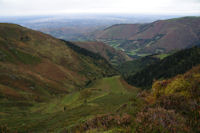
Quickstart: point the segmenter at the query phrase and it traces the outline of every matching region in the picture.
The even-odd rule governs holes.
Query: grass
[[[106,114],[116,112],[123,104],[127,104],[131,102],[130,100],[136,96],[138,89],[130,86],[122,82],[120,76],[115,76],[113,77],[100,79],[90,84],[88,88],[85,88],[79,91],[68,94],[60,97],[56,97],[52,99],[48,102],[42,103],[37,103],[33,102],[28,106],[24,106],[24,109],[16,107],[8,108],[4,107],[0,109],[0,114],[5,114],[0,116],[0,125],[7,125],[11,131],[28,132],[26,131],[43,132],[60,132],[65,129],[70,129],[75,126],[83,122],[100,114]],[[7,104],[11,103],[8,100]]]
[[[42,61],[41,60],[40,58],[29,54],[24,52],[18,51],[20,50],[12,49],[11,51],[16,58],[20,61],[25,64],[36,64]]]
[[[166,53],[168,54],[163,53],[165,54],[159,54],[154,57],[156,57],[162,60],[163,59],[171,55],[171,54]]]
[[[120,78],[119,76],[115,76],[110,78],[105,78],[101,80],[96,81],[92,87],[97,87],[101,89],[102,90],[111,92],[116,93],[126,92],[126,90],[124,86],[123,86],[121,82],[119,82],[119,78]]]
[[[2,48],[0,48],[0,61],[10,62],[12,63],[16,63],[17,61],[21,62],[25,64],[32,64],[30,65],[36,64],[42,61],[41,60],[40,58],[24,52],[18,50],[14,48],[7,50],[6,50]]]

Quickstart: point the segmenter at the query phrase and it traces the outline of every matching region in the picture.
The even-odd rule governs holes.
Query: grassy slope
[[[91,84],[86,88],[74,93],[55,98],[46,103],[33,103],[33,106],[23,108],[12,106],[14,107],[5,107],[0,109],[1,117],[0,121],[1,125],[7,125],[7,126],[11,132],[17,130],[21,132],[33,131],[36,132],[43,132],[48,131],[57,132],[61,131],[65,129],[70,129],[75,126],[81,124],[81,123],[98,115],[103,114],[115,113],[119,109],[121,105],[131,103],[130,99],[132,99],[136,96],[138,89],[130,86],[123,81],[119,76],[115,76],[115,77],[100,79]],[[63,109],[66,108],[66,110]]]

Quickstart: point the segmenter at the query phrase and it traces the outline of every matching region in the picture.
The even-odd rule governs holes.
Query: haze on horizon
[[[119,13],[142,14],[156,14],[179,15],[200,15],[200,0],[50,0],[0,0],[0,16],[22,16],[27,15],[25,16],[34,15],[46,15],[59,14],[82,13]]]

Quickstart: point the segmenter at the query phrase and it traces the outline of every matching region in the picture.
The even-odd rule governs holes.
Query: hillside
[[[116,47],[116,48],[125,50],[127,54],[134,56],[142,56],[150,54],[168,52],[172,50],[178,50],[190,47],[196,45],[200,44],[200,17],[186,17],[182,18],[172,19],[166,20],[162,20],[156,21],[152,23],[142,24],[127,24],[115,25],[108,28],[96,34],[95,38],[100,41],[102,41],[111,45],[112,46]]]
[[[200,82],[199,78],[200,72],[200,65],[197,65],[190,70],[185,73],[166,80],[158,81],[154,81],[151,91],[145,91],[140,94],[141,98],[143,98],[145,102],[142,109],[136,116],[136,121],[137,125],[136,128],[136,132],[149,133],[156,132],[169,133],[167,132],[174,133],[178,132],[183,133],[198,133],[200,130],[200,116],[199,112],[200,110],[199,106],[200,102]]]
[[[62,41],[45,34],[22,27],[18,25],[10,24],[0,24],[0,107],[0,132],[12,133],[17,132],[65,132],[77,130],[80,132],[82,131],[93,130],[93,127],[87,128],[84,127],[84,122],[88,122],[92,119],[94,119],[99,116],[104,117],[111,117],[120,116],[114,120],[114,124],[116,124],[125,131],[123,119],[130,121],[131,116],[127,112],[128,108],[132,108],[134,113],[137,108],[130,105],[133,101],[129,99],[135,99],[138,89],[129,85],[119,76],[115,76],[117,73],[107,61],[98,54],[93,53],[85,49],[79,47],[70,42]],[[107,124],[107,129],[99,127],[102,130],[108,130],[114,127],[112,124]],[[127,103],[127,108],[122,106]],[[118,113],[119,112],[123,114],[121,117]],[[118,121],[122,121],[119,125]]]
[[[157,62],[146,67],[140,71],[134,74],[126,75],[125,76],[126,81],[130,84],[144,88],[148,88],[151,87],[153,81],[156,80],[168,78],[175,76],[178,74],[181,74],[187,71],[197,64],[200,64],[200,48],[198,47],[194,47],[192,48],[180,51],[174,54],[169,56],[164,59]]]
[[[39,132],[48,131],[52,121],[55,125],[57,122],[53,120],[49,122],[45,119],[50,119],[56,114],[59,120],[60,111],[71,101],[67,101],[67,103],[63,103],[62,106],[56,106],[55,111],[51,112],[50,108],[53,103],[59,100],[59,103],[64,102],[60,99],[69,97],[74,94],[79,94],[79,91],[91,84],[95,80],[99,80],[105,77],[109,77],[118,74],[107,61],[99,55],[91,52],[82,48],[78,47],[72,43],[59,40],[48,35],[22,27],[18,25],[10,24],[0,24],[0,98],[0,132],[26,132],[35,131]],[[59,130],[71,125],[70,123],[63,126],[64,122],[60,122]],[[44,125],[44,120],[49,127],[41,128],[41,121]],[[46,111],[42,111],[40,110],[44,105]],[[76,110],[80,109],[82,104],[77,106]],[[71,117],[71,119],[76,116],[75,112]],[[54,132],[58,130],[56,127],[53,127]],[[69,117],[63,113],[64,117]],[[81,99],[77,99],[79,103]],[[69,106],[69,108],[73,108],[73,106]]]
[[[99,54],[112,64],[114,65],[118,65],[124,62],[129,61],[132,59],[128,56],[122,51],[120,51],[116,50],[108,45],[105,44],[101,42],[75,42],[74,44],[78,46],[86,49],[95,53],[98,53]]]
[[[99,79],[94,82],[87,87],[78,91],[73,92],[59,97],[55,97],[45,102],[35,103],[14,102],[14,103],[9,102],[5,99],[6,100],[1,100],[0,105],[1,106],[0,111],[1,115],[0,122],[0,131],[3,131],[7,133],[11,133],[16,131],[21,132],[67,132],[78,132],[83,133],[88,131],[91,132],[103,132],[109,131],[113,133],[121,131],[125,132],[127,131],[127,127],[132,121],[132,115],[136,113],[138,109],[141,105],[139,100],[137,100],[136,95],[139,89],[136,88],[129,85],[118,76],[100,79]],[[100,123],[95,123],[98,121]],[[94,119],[96,122],[93,122]]]
[[[111,75],[116,74],[116,73],[105,59],[98,55],[95,59],[94,54],[88,51],[88,55],[78,53],[69,47],[67,43],[54,38],[48,35],[22,27],[17,25],[11,24],[0,24],[0,72],[1,70],[0,78],[0,83],[2,87],[5,91],[2,97],[9,97],[18,99],[43,100],[57,94],[69,93],[85,86],[89,81]],[[5,90],[9,89],[9,91]]]
[[[120,132],[125,133],[129,132],[142,133],[150,133],[154,132],[165,133],[178,133],[176,132],[185,133],[196,133],[200,131],[200,116],[199,112],[200,96],[200,82],[199,78],[200,72],[200,65],[198,65],[183,74],[176,76],[166,80],[159,81],[155,81],[152,86],[150,90],[146,91],[146,90],[138,92],[136,97],[134,96],[125,104],[124,104],[118,109],[111,114],[99,115],[84,122],[80,125],[75,127],[75,131],[80,132],[105,132],[109,132],[113,133]],[[120,85],[115,83],[115,86],[112,91],[116,93],[116,87],[119,93]],[[104,79],[104,84],[109,82],[112,79]],[[122,98],[118,99],[115,103],[126,99]],[[112,94],[113,100],[116,94]],[[105,108],[108,104],[106,103],[102,103],[106,105]],[[132,92],[130,91],[127,93],[131,94]],[[94,85],[99,85],[99,82]],[[126,95],[125,91],[123,95]],[[107,98],[101,98],[104,100]],[[123,114],[125,110],[126,114]]]

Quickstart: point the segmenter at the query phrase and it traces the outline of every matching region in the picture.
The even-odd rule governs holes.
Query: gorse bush
[[[200,66],[197,66],[192,69],[186,73],[182,75],[179,75],[171,79],[161,81],[157,81],[153,84],[151,92],[148,97],[150,97],[154,99],[154,100],[149,101],[150,105],[148,105],[147,109],[144,111],[138,114],[138,116],[137,120],[139,120],[140,125],[144,130],[145,128],[145,132],[153,132],[153,128],[155,130],[164,130],[160,132],[195,132],[195,133],[200,131],[200,118],[200,81]],[[169,120],[165,117],[169,117],[172,119],[169,123]],[[167,126],[166,127],[165,123],[167,120],[169,125]],[[161,120],[166,120],[164,123],[165,126],[162,125],[163,121]],[[148,99],[147,97],[147,101],[148,103]],[[147,124],[148,123],[150,123],[150,125]],[[180,126],[176,126],[176,124],[178,125]],[[167,129],[166,131],[163,129]],[[169,124],[170,122],[172,125]]]

